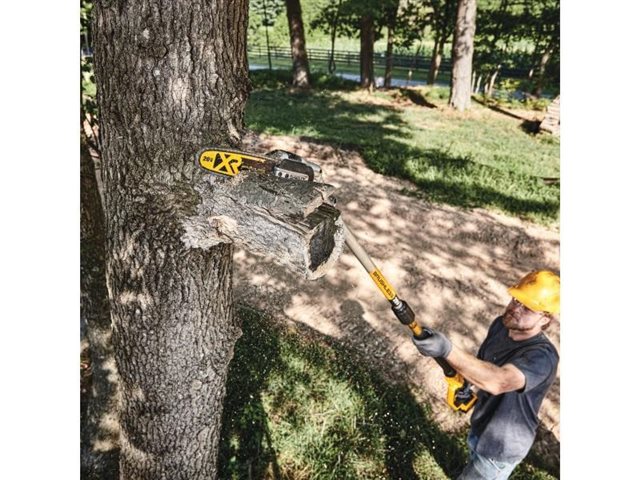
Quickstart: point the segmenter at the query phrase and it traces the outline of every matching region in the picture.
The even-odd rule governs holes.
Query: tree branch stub
[[[205,173],[194,187],[202,199],[195,212],[182,223],[185,230],[182,240],[188,247],[205,249],[220,243],[232,243],[241,245],[251,252],[271,259],[303,277],[313,279],[323,276],[337,260],[344,246],[345,237],[343,223],[340,212],[328,203],[330,195],[336,190],[333,185],[280,178],[255,172],[243,172],[234,178],[225,178]]]

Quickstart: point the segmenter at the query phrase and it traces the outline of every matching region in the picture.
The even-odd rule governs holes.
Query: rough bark
[[[463,111],[470,106],[471,100],[471,83],[473,52],[474,44],[473,46],[476,23],[476,0],[459,0],[454,35],[452,66],[451,89],[449,104],[451,107],[459,111]]]
[[[360,20],[360,87],[372,90],[371,89],[375,88],[374,67],[374,48],[375,34],[373,18],[371,15],[364,15]]]
[[[305,39],[304,30],[300,0],[286,0],[287,15],[289,27],[291,51],[293,66],[293,79],[292,83],[294,87],[307,88],[310,86],[310,77],[309,64],[305,44]]]
[[[99,2],[96,6],[96,73],[101,124],[106,230],[106,270],[116,363],[121,380],[120,425],[121,437],[120,476],[124,479],[216,479],[218,445],[227,370],[239,332],[231,312],[232,242],[241,242],[255,252],[270,253],[299,273],[318,276],[334,261],[342,248],[343,236],[339,212],[325,203],[333,186],[244,173],[234,179],[217,177],[196,167],[196,153],[204,147],[240,147],[243,113],[248,94],[248,70],[245,44],[248,7],[246,0],[203,2],[172,1],[158,3],[147,0],[139,2]]]
[[[105,225],[101,199],[96,178],[94,165],[85,136],[81,134],[81,202],[81,237],[80,250],[81,272],[81,321],[84,322],[91,364],[91,383],[87,401],[87,409],[82,423],[81,466],[83,478],[113,478],[117,473],[118,438],[117,417],[117,375],[111,340],[111,322],[105,271]]]
[[[245,43],[248,11],[247,0],[185,1],[97,1],[95,5],[95,61],[104,169],[107,275],[116,362],[121,381],[120,423],[121,437],[120,477],[124,479],[215,479],[221,413],[228,365],[240,332],[231,314],[231,244],[220,244],[208,249],[188,248],[183,241],[182,219],[195,211],[201,199],[191,186],[198,175],[193,156],[203,144],[238,145],[241,136],[243,111],[248,94],[248,72]]]

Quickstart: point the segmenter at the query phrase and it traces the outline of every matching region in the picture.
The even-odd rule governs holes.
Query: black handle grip
[[[415,314],[406,301],[398,299],[398,303],[392,303],[392,310],[400,322],[405,325],[409,325],[415,321]],[[436,357],[435,360],[440,366],[447,377],[453,377],[457,373],[445,359],[441,357]],[[413,336],[418,340],[423,340],[433,335],[434,333],[430,328],[421,326],[421,334]]]
[[[422,331],[420,335],[415,335],[414,333],[414,338],[417,340],[423,340],[433,336],[434,332],[430,329],[427,327],[421,326]]]
[[[439,364],[443,371],[445,376],[449,377],[453,377],[457,374],[456,370],[447,362],[445,358],[441,357],[434,357],[434,360]],[[414,338],[418,340],[423,340],[433,336],[434,332],[427,327],[421,327],[422,331],[420,335],[415,335],[414,333]]]
[[[447,360],[442,357],[434,357],[434,360],[439,364],[443,371],[445,376],[450,377],[454,377],[457,373],[455,369],[447,362]]]

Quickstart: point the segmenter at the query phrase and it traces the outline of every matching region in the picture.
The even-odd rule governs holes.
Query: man
[[[478,388],[478,399],[473,411],[468,441],[470,451],[469,462],[457,480],[486,479],[505,480],[527,454],[533,443],[539,420],[537,416],[543,399],[555,379],[559,357],[555,348],[543,332],[548,327],[560,310],[560,278],[552,272],[543,270],[529,273],[515,286],[508,289],[509,294],[513,297],[503,314],[494,320],[476,358],[453,345],[446,336],[438,332],[427,339],[414,341],[417,348],[425,356],[445,358],[457,371]]]

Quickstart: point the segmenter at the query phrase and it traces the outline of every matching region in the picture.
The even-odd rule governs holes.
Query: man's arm
[[[449,339],[440,332],[432,331],[433,335],[425,339],[412,339],[419,351],[425,356],[445,358],[453,368],[469,381],[481,389],[494,395],[522,389],[527,382],[524,373],[512,364],[507,364],[501,367],[479,359],[465,352],[452,344]]]
[[[501,367],[479,359],[474,356],[467,353],[454,345],[452,345],[452,349],[446,359],[451,365],[455,369],[470,382],[479,388],[493,395],[497,395],[522,389],[525,385],[526,381],[524,374],[518,368],[511,364],[507,364]]]

